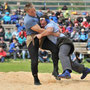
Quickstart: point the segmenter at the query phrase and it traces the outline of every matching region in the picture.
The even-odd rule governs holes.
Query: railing
[[[79,52],[83,54],[89,54],[87,48],[86,50],[87,42],[83,43],[85,42],[74,42],[75,50],[75,52]]]
[[[4,26],[5,32],[9,29],[11,30],[11,32],[15,31],[15,29],[16,25],[14,24],[2,24],[3,28]]]
[[[88,53],[88,49],[87,51],[86,48],[87,42],[83,43],[85,42],[76,42],[74,43],[75,49],[74,53],[75,52],[78,52],[83,54],[89,54],[90,54],[90,52]],[[7,47],[7,52],[9,49],[9,44],[11,43],[7,42],[6,41]],[[28,50],[26,49],[18,49],[22,51],[23,50]],[[51,52],[47,50],[50,55],[51,53]]]
[[[11,7],[16,7],[14,8],[20,7],[24,8],[25,4],[28,2],[32,2],[37,9],[45,6],[47,9],[48,7],[54,9],[55,10],[59,8],[62,8],[64,6],[62,5],[67,5],[67,7],[71,10],[78,9],[79,7],[81,11],[82,10],[86,8],[88,8],[90,11],[89,7],[90,9],[90,0],[86,1],[82,0],[84,1],[78,0],[73,1],[75,0],[0,0],[0,3],[1,1],[4,5],[5,2],[8,2]]]

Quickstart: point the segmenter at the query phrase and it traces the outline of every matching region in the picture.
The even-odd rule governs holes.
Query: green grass
[[[21,58],[21,61],[20,59],[16,60],[8,59],[10,60],[3,62],[5,63],[0,63],[0,72],[16,72],[20,71],[31,72],[31,64],[30,60],[25,60],[24,62]],[[50,63],[39,63],[38,67],[39,65],[39,72],[42,73],[51,73],[53,70],[53,63],[52,62]],[[83,64],[87,67],[89,67],[90,69],[90,63],[87,63],[86,60]],[[62,68],[60,62],[59,64],[59,72],[61,73],[62,72]],[[75,72],[74,71],[74,73],[75,73]]]

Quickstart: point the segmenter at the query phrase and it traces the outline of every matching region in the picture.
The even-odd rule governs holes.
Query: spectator
[[[22,59],[25,60],[25,57],[27,53],[27,58],[30,59],[30,55],[29,52],[25,46],[22,50]]]
[[[80,42],[86,42],[88,38],[88,34],[86,34],[84,29],[82,29],[80,34],[79,35]]]
[[[11,17],[9,16],[9,12],[4,13],[7,14],[3,17],[4,23],[5,24],[11,24]]]
[[[65,33],[66,30],[64,26],[62,25],[58,26],[60,27],[62,33]]]
[[[19,41],[17,39],[19,38],[16,38],[16,35],[12,35],[12,39],[11,37],[10,43],[12,43],[14,39],[17,41]]]
[[[8,30],[5,34],[5,41],[10,41],[12,37],[12,34],[9,28]]]
[[[87,13],[85,19],[86,17],[87,22],[90,23],[90,17],[89,13]]]
[[[16,59],[18,54],[18,57],[22,57],[21,56],[19,52],[19,49],[17,40],[13,39],[13,41],[10,45],[9,52],[11,57],[13,53],[13,59]]]
[[[74,22],[74,26],[75,24],[79,24],[79,23],[77,19],[78,18],[75,18]]]
[[[0,62],[4,62],[5,61],[6,53],[0,45]]]
[[[3,12],[3,7],[1,3],[0,5],[0,14],[4,13]]]
[[[62,13],[61,12],[60,17],[58,14],[58,23],[59,25],[64,24],[65,20],[65,19]]]
[[[5,32],[3,27],[1,25],[0,28],[0,39],[4,39],[5,37]]]
[[[18,32],[22,31],[20,30],[25,30],[25,27],[23,22],[20,22],[20,24],[16,24],[17,29],[18,27]]]
[[[71,34],[71,38],[73,42],[78,42],[79,40],[79,33],[74,29],[72,33]]]
[[[83,27],[88,28],[89,23],[88,23],[86,19],[84,18],[82,23]]]
[[[39,54],[39,60],[42,62],[50,62],[49,57],[49,55],[47,51],[42,49],[40,49]]]
[[[21,32],[19,32],[19,38],[22,34],[25,38],[27,37],[26,32],[27,31],[21,30]]]
[[[80,14],[79,17],[77,17],[78,22],[81,23],[83,22],[83,18]]]
[[[14,11],[12,16],[11,14],[11,24],[15,24],[18,23],[18,17]]]
[[[74,26],[73,21],[72,23],[71,18],[68,18],[68,20],[66,20],[66,27],[70,25],[70,23],[73,27]]]
[[[40,10],[35,13],[39,16],[37,17],[41,17],[43,14],[44,13]]]
[[[52,12],[52,16],[49,17],[49,19],[53,20],[56,24],[58,21],[57,16],[56,18],[55,12]]]
[[[84,55],[78,52],[74,52],[71,56],[71,60],[73,61],[77,60],[78,63],[81,63],[84,58]]]
[[[7,48],[7,45],[4,41],[3,39],[1,40],[0,41],[0,45],[6,52]]]
[[[13,31],[12,36],[15,35],[18,40],[19,34],[17,27],[16,26],[14,33]]]
[[[19,22],[23,22],[25,14],[26,13],[21,12],[19,16],[18,14],[18,18]]]
[[[18,39],[19,44],[24,44],[22,43],[26,42],[26,39],[22,34]]]
[[[68,24],[70,25],[65,29],[69,31],[69,33],[72,33],[73,32],[73,28],[72,24]]]
[[[52,14],[52,12],[48,7],[46,12],[47,16],[51,16]]]
[[[65,4],[62,8],[62,10],[68,10],[67,6]]]
[[[22,12],[20,6],[16,11],[16,15],[20,15],[21,13]]]
[[[84,29],[85,31],[85,28],[81,22],[80,26],[80,30]]]
[[[42,7],[42,10],[46,10],[46,2],[44,2],[44,7]]]
[[[64,13],[64,17],[67,21],[70,16],[69,11],[67,9]]]
[[[58,18],[62,13],[61,9],[59,9],[56,13],[56,17]]]
[[[67,38],[70,38],[70,34],[68,30],[66,30],[65,33],[64,33]]]
[[[80,33],[80,27],[77,22],[76,24],[75,22],[74,26],[74,30],[75,28],[76,32]]]
[[[28,52],[26,44],[26,39],[22,34],[18,39],[19,44],[19,48],[22,49],[22,58],[25,59],[26,52],[27,54],[29,55],[27,55],[29,59],[30,57],[29,52]]]
[[[4,6],[4,12],[9,12],[10,14],[11,11],[9,6],[7,2],[6,2]]]

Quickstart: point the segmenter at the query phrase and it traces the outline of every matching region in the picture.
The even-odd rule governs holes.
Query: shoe
[[[56,80],[60,80],[62,79],[58,78],[59,73],[55,71],[53,72],[52,73],[52,74],[55,78]]]
[[[34,85],[41,85],[41,83],[39,82],[34,82]]]
[[[53,70],[52,74],[55,78],[56,77],[60,74],[58,72],[54,71]]]
[[[41,85],[40,81],[37,76],[36,78],[35,76],[34,81],[34,85]]]
[[[66,71],[60,75],[58,75],[58,78],[63,78],[70,79],[71,77],[70,72],[68,70],[64,70]]]
[[[81,77],[81,79],[83,79],[90,73],[90,69],[88,68],[86,68],[86,69],[83,73]]]

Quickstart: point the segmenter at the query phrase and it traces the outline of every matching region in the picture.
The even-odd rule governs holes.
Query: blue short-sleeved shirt
[[[55,21],[50,21],[50,23],[48,23],[45,27],[46,30],[48,27],[53,27],[53,32],[59,32],[59,28],[57,24],[58,23],[53,22]],[[47,36],[49,40],[53,42],[55,45],[57,41],[57,37],[53,36],[54,35],[51,35]]]
[[[24,24],[26,29],[27,35],[36,34],[38,33],[34,31],[30,28],[32,27],[39,23],[39,21],[37,17],[34,17],[30,16],[27,14],[24,19]]]

